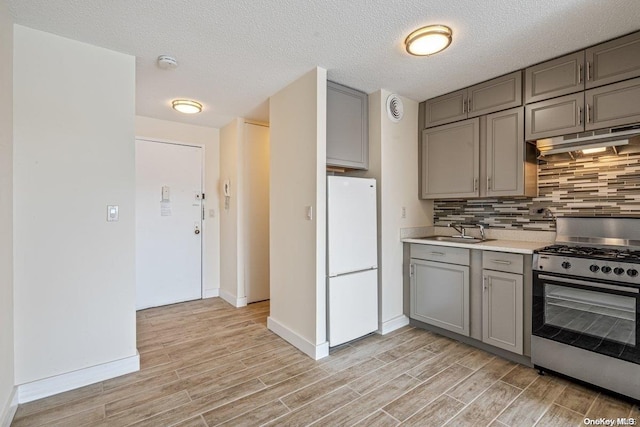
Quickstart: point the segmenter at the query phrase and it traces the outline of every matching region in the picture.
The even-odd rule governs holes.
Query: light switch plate
[[[117,205],[108,205],[107,208],[107,221],[110,222],[114,222],[119,220],[119,206]]]

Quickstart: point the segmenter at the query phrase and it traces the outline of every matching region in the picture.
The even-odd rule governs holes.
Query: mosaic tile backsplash
[[[493,228],[537,230],[555,230],[555,223],[552,216],[617,216],[640,217],[640,153],[615,156],[587,157],[562,162],[544,163],[538,164],[538,181],[539,195],[535,198],[495,198],[460,200],[434,200],[434,224],[441,225],[451,222],[460,223],[481,224]]]

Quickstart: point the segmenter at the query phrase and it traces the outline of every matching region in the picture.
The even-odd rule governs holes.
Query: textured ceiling
[[[15,23],[136,56],[137,115],[219,128],[236,116],[268,121],[267,98],[315,66],[327,68],[329,79],[370,93],[384,88],[419,101],[463,87],[593,44],[640,29],[640,0],[493,0],[489,1],[397,0],[0,0],[8,2]],[[418,27],[435,23],[447,25],[453,29],[453,43],[445,52],[426,58],[411,57],[403,51],[403,41],[407,34]],[[193,98],[206,104],[202,114],[186,117],[170,109],[169,100],[178,97]],[[156,57],[162,54],[174,55],[181,65],[175,70],[161,70],[156,65]]]

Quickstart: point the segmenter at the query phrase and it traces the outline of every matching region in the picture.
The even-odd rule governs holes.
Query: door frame
[[[205,161],[206,157],[205,152],[206,149],[205,144],[197,143],[187,143],[178,141],[149,137],[139,136],[135,136],[134,143],[139,140],[149,142],[183,146],[200,148],[202,149],[201,164],[201,186],[202,192],[206,195],[205,180],[206,169],[205,166]],[[204,238],[207,231],[206,226],[206,222],[204,218],[206,196],[204,200],[202,200],[200,217],[202,233],[200,249],[200,285],[201,295],[200,300],[205,299],[205,291],[204,287],[205,283],[204,278],[204,259],[206,243]]]

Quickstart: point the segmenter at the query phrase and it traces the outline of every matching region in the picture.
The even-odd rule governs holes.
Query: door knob
[[[196,224],[194,227],[194,234],[198,235],[200,234],[200,230],[199,225]]]

